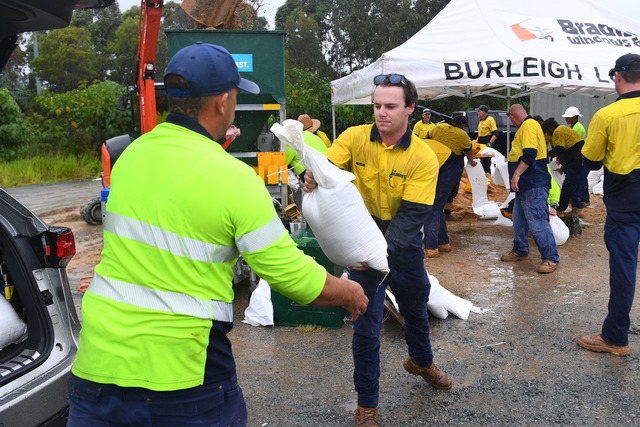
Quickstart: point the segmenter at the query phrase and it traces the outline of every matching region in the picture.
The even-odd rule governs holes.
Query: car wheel
[[[81,210],[81,215],[86,222],[91,225],[98,225],[102,224],[102,217],[101,198],[95,198],[88,202]]]

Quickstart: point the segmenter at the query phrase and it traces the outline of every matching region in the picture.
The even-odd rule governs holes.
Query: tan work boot
[[[548,260],[544,260],[540,265],[538,268],[537,272],[543,274],[551,273],[555,271],[557,268],[557,264],[554,263]]]
[[[528,256],[522,256],[513,251],[511,251],[501,256],[501,261],[506,262],[515,262],[523,260],[528,259]]]
[[[438,249],[425,249],[423,250],[425,258],[436,258],[440,256],[439,251]]]
[[[618,346],[607,343],[600,335],[586,335],[578,337],[577,341],[579,346],[588,350],[596,352],[605,352],[610,353],[614,355],[626,357],[629,353],[629,346]]]
[[[428,367],[421,367],[414,362],[410,357],[406,357],[403,362],[403,366],[406,371],[412,374],[420,376],[434,388],[442,390],[448,390],[452,388],[452,381],[448,374],[440,369],[434,364]]]
[[[438,248],[439,252],[448,253],[452,251],[451,245],[448,242],[447,244],[443,244],[438,246]]]
[[[355,427],[377,427],[381,426],[378,412],[378,408],[365,408],[357,405],[355,416]]]

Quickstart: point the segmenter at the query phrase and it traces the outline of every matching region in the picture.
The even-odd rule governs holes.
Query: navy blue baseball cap
[[[233,58],[229,52],[221,46],[205,43],[199,41],[181,49],[172,57],[165,71],[165,88],[169,97],[196,97],[220,94],[228,91],[235,87],[257,95],[260,91],[259,86],[255,83],[240,77],[239,71]],[[166,80],[169,75],[179,75],[186,80],[187,86],[176,87],[168,85]]]
[[[612,78],[615,72],[632,71],[640,71],[640,55],[636,54],[630,53],[622,56],[617,59],[615,63],[615,67],[609,71],[609,76]]]

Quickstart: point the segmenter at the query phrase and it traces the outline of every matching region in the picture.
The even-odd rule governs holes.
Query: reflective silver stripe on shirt
[[[185,257],[191,260],[206,262],[226,262],[235,260],[239,255],[238,248],[214,244],[182,236],[153,225],[115,213],[109,212],[105,219],[104,229],[119,236],[168,251],[175,255]]]
[[[87,291],[112,300],[142,308],[178,314],[186,315],[203,319],[209,319],[218,321],[233,322],[233,304],[215,300],[205,300],[182,293],[158,290],[108,278],[96,273]]]
[[[236,244],[241,253],[248,252],[254,252],[264,248],[276,241],[282,234],[286,232],[281,220],[278,216],[274,216],[273,219],[263,226],[236,239]]]

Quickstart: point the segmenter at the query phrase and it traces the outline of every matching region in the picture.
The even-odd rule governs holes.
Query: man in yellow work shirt
[[[548,171],[547,144],[540,124],[530,116],[521,104],[513,104],[509,109],[508,115],[513,125],[518,127],[508,158],[508,166],[511,190],[515,192],[515,199],[513,211],[513,229],[514,233],[513,246],[511,251],[501,256],[501,262],[517,262],[528,258],[529,252],[529,233],[530,231],[540,253],[542,261],[537,270],[538,273],[545,274],[555,272],[559,263],[559,257],[554,237],[548,219],[549,211],[547,202],[549,191],[551,187],[551,176]]]
[[[496,123],[494,118],[488,114],[488,107],[485,105],[480,105],[477,112],[479,120],[477,132],[478,134],[477,143],[484,144],[488,147],[492,147],[492,145],[496,140],[499,134]],[[484,173],[491,173],[491,158],[481,158],[480,161],[483,167]]]
[[[476,162],[473,157],[472,143],[467,133],[464,129],[468,126],[467,118],[460,114],[453,117],[450,123],[442,123],[435,126],[428,134],[428,139],[433,139],[447,146],[455,157],[455,168],[453,178],[458,185],[454,185],[447,199],[444,207],[445,217],[448,220],[461,220],[461,217],[452,216],[453,201],[458,193],[460,180],[464,169],[464,158],[466,157],[471,166],[475,166]]]
[[[432,111],[428,108],[424,108],[421,115],[421,120],[416,123],[413,129],[413,133],[422,139],[426,139],[429,131],[435,127],[436,125],[430,122]]]
[[[409,354],[403,363],[404,370],[421,377],[435,389],[451,389],[452,383],[449,375],[435,366],[429,336],[429,321],[426,306],[430,291],[430,283],[424,263],[421,229],[433,205],[438,174],[438,160],[432,150],[412,132],[408,121],[417,100],[417,92],[414,84],[398,73],[374,77],[373,99],[375,124],[350,127],[338,137],[326,153],[327,158],[337,166],[353,173],[356,177],[355,184],[361,194],[369,212],[385,236],[387,242],[390,272],[387,276],[373,269],[351,270],[350,277],[362,285],[369,300],[368,311],[355,322],[352,346],[354,362],[354,382],[357,398],[355,425],[361,427],[373,427],[381,425],[378,410],[380,366],[380,335],[384,312],[385,293],[387,286],[391,287],[405,321],[404,332]],[[307,172],[305,179],[305,190],[312,191],[317,185],[311,173]]]
[[[620,95],[614,103],[599,110],[590,121],[587,140],[582,150],[583,154],[590,163],[590,169],[594,170],[604,166],[604,201],[608,210],[604,230],[604,240],[609,253],[610,281],[610,292],[607,315],[603,323],[600,334],[582,336],[578,338],[578,345],[592,351],[609,353],[620,356],[629,355],[629,342],[630,312],[634,299],[638,261],[638,249],[640,242],[640,155],[640,71],[640,54],[626,54],[617,59],[614,67],[608,75],[614,79],[616,91]]]
[[[561,166],[565,177],[562,186],[560,199],[557,209],[557,213],[560,218],[565,217],[565,212],[570,202],[572,206],[571,212],[581,217],[582,211],[584,207],[584,203],[581,197],[581,190],[583,186],[587,186],[587,177],[588,171],[584,164],[584,160],[581,150],[585,142],[576,131],[567,126],[560,126],[553,118],[549,118],[542,123],[542,128],[545,135],[549,137],[552,150],[548,152],[549,158],[557,157]]]

